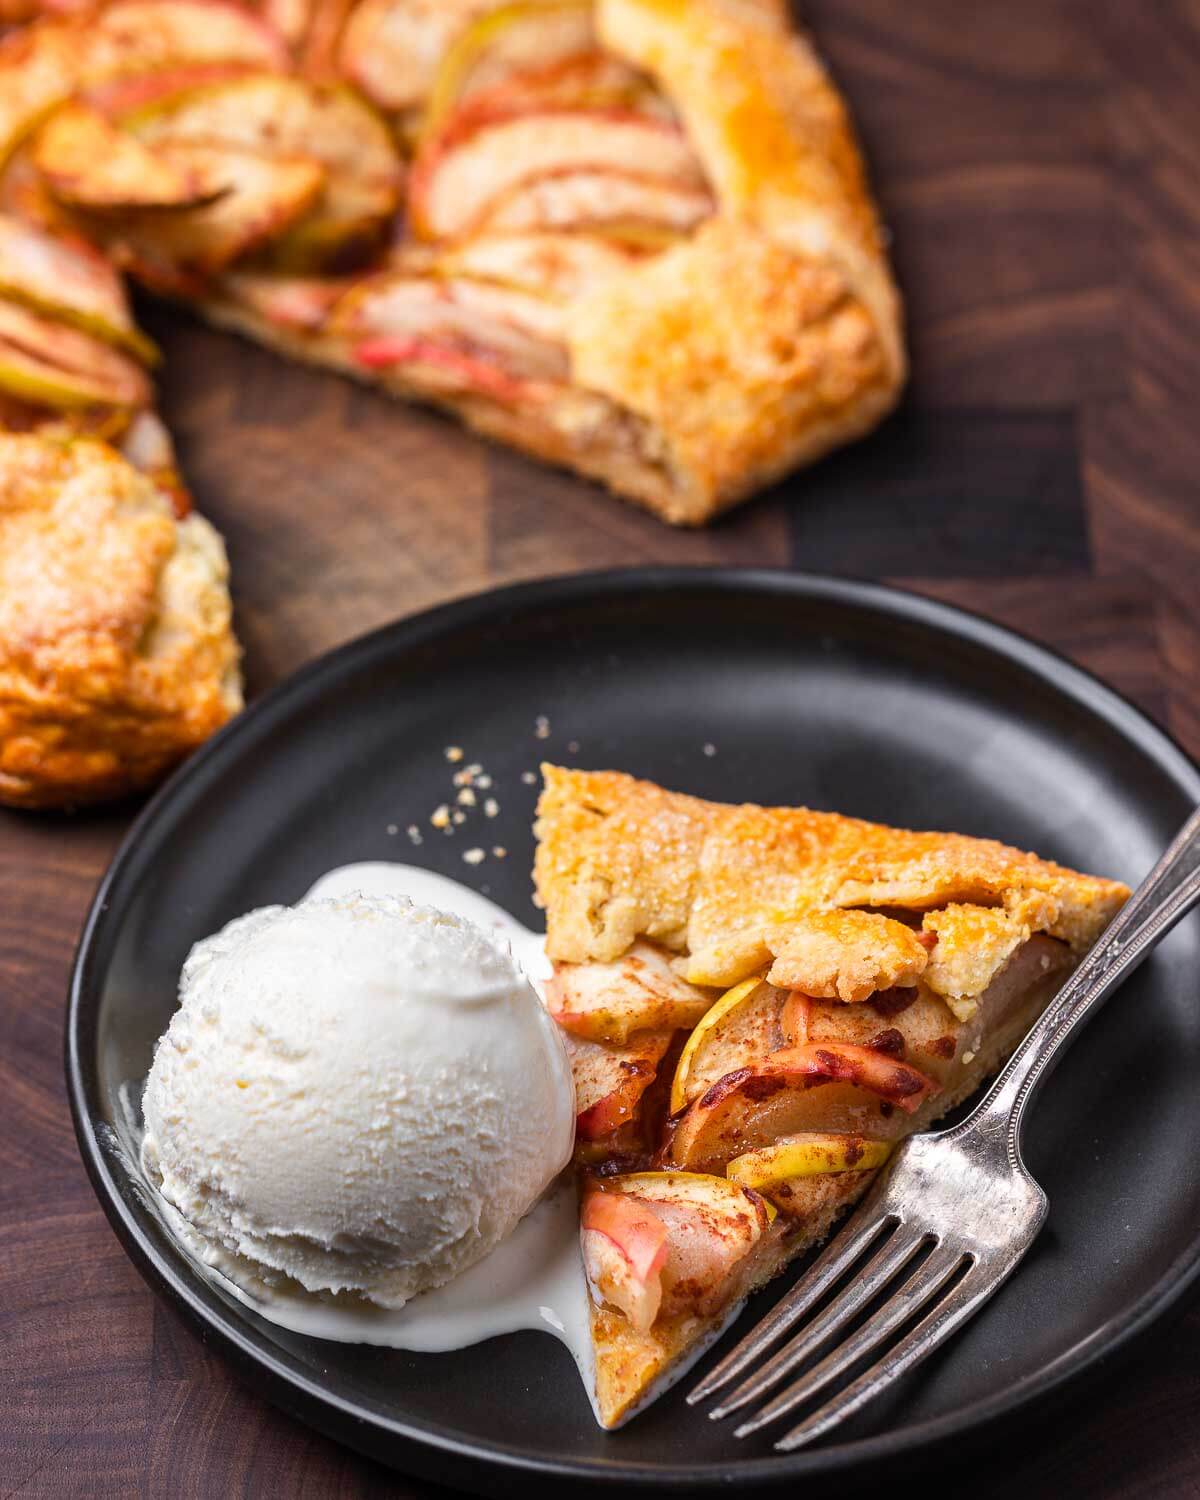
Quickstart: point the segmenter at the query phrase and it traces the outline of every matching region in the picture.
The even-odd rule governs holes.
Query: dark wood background
[[[1200,754],[1200,8],[1190,0],[1012,0],[1001,6],[949,0],[819,0],[806,13],[859,115],[908,301],[915,375],[906,407],[873,439],[791,480],[707,533],[678,534],[602,495],[328,376],[302,371],[160,308],[145,313],[168,353],[164,403],[201,505],[227,537],[252,694],[320,651],[403,613],[495,583],[557,571],[655,561],[782,565],[886,578],[1019,626],[1100,673]],[[432,1490],[388,1474],[273,1411],[152,1296],[124,1257],[89,1190],[76,1151],[61,1083],[61,1022],[69,956],[91,891],[132,809],[70,819],[0,816],[0,1488],[5,1496],[420,1496]],[[1194,1304],[1054,1426],[1000,1450],[969,1479],[972,1495],[1200,1496],[1200,1312]]]

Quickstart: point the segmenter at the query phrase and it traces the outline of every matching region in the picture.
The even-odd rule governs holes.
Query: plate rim
[[[469,593],[381,625],[317,656],[271,686],[186,761],[150,798],[122,837],[89,903],[71,966],[64,1034],[66,1088],[76,1139],[89,1181],[116,1236],[141,1276],[229,1359],[241,1376],[254,1371],[274,1405],[350,1446],[412,1474],[481,1488],[523,1472],[532,1479],[568,1479],[588,1486],[635,1485],[657,1489],[726,1489],[734,1481],[760,1488],[823,1474],[839,1474],[927,1451],[947,1441],[973,1435],[1057,1393],[1136,1340],[1200,1281],[1200,1230],[1133,1305],[1038,1370],[1005,1390],[941,1417],[794,1454],[737,1459],[726,1462],[669,1466],[611,1459],[547,1458],[525,1448],[462,1436],[445,1428],[374,1412],[287,1365],[232,1310],[218,1317],[198,1296],[196,1274],[159,1250],[119,1191],[93,1124],[101,1118],[98,1066],[82,1049],[98,945],[113,889],[167,806],[261,721],[380,653],[404,652],[429,639],[539,605],[548,609],[629,593],[685,589],[775,595],[867,607],[978,647],[1037,678],[1050,693],[1101,719],[1178,786],[1181,796],[1200,804],[1200,766],[1169,732],[1113,687],[1051,647],[971,610],[873,580],[773,568],[655,565],[557,574]]]

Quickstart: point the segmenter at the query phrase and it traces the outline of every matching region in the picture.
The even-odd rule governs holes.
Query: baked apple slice
[[[390,112],[412,113],[422,107],[440,62],[454,39],[480,16],[498,8],[504,0],[361,0],[349,17],[336,52],[339,70],[379,107]]]
[[[648,1211],[666,1228],[665,1254],[657,1271],[661,1289],[657,1314],[666,1318],[684,1314],[708,1319],[742,1295],[747,1263],[768,1232],[775,1215],[774,1208],[757,1193],[720,1175],[672,1171],[629,1173],[591,1182],[584,1194],[583,1223],[596,1214],[591,1202],[593,1195],[624,1197]],[[590,1277],[594,1289],[603,1296],[603,1287]]]
[[[591,1042],[565,1032],[564,1037],[571,1063],[576,1092],[577,1116],[577,1135],[582,1142],[593,1142],[608,1137],[633,1122],[642,1097],[655,1079],[659,1065],[671,1044],[671,1031],[640,1032],[622,1046]]]
[[[718,999],[696,1024],[680,1056],[672,1084],[671,1113],[677,1114],[721,1079],[735,1070],[762,1063],[784,1040],[779,1017],[784,995],[761,979],[753,977],[734,986]]]
[[[667,99],[658,92],[649,78],[607,52],[595,51],[514,73],[494,85],[474,92],[439,122],[436,129],[423,132],[421,146],[444,131],[462,129],[468,120],[513,117],[524,114],[575,111],[631,113],[669,123],[677,123],[677,118]]]
[[[771,1189],[796,1178],[870,1170],[881,1166],[891,1153],[893,1143],[846,1133],[810,1131],[782,1138],[771,1145],[746,1152],[729,1162],[725,1171],[728,1178],[769,1197]]]
[[[156,362],[159,354],[151,341],[135,327],[121,279],[105,259],[86,245],[66,243],[8,215],[0,215],[0,296],[23,305],[58,322],[68,324],[101,341],[125,349],[147,365]]]
[[[235,268],[225,274],[216,287],[217,293],[225,295],[233,302],[248,309],[278,327],[299,332],[315,332],[324,326],[333,308],[354,286],[353,278],[318,277],[307,278]]]
[[[636,265],[641,257],[636,249],[622,242],[579,233],[555,232],[532,232],[481,236],[458,244],[437,255],[431,266],[432,274],[444,277],[464,276],[568,302],[603,281]]]
[[[268,256],[273,267],[298,275],[321,270],[348,270],[371,259],[387,236],[399,204],[403,180],[402,162],[383,119],[345,86],[323,86],[301,79],[259,74],[192,90],[140,110],[125,121],[144,143],[157,147],[169,142],[218,142],[273,158],[301,158],[316,162],[326,171],[322,191],[309,212],[274,240]]]
[[[155,152],[133,136],[116,128],[99,109],[73,102],[57,109],[38,131],[31,145],[31,161],[57,200],[71,207],[94,212],[189,207],[212,202],[229,190],[224,174],[179,163],[168,155]]]
[[[285,69],[290,61],[285,41],[265,20],[231,0],[115,0],[89,16],[86,28],[94,49],[87,62],[85,81],[100,75],[149,71],[169,62],[239,61],[270,69]]]
[[[156,148],[182,170],[223,178],[227,190],[213,202],[189,208],[132,210],[109,222],[107,215],[88,215],[88,230],[116,260],[150,283],[172,288],[179,272],[207,278],[281,234],[313,206],[327,176],[322,165],[308,158],[270,158],[222,143],[172,141]],[[186,281],[178,289],[187,293]]]
[[[418,158],[413,171],[409,205],[413,231],[427,239],[463,237],[484,222],[496,204],[517,187],[546,178],[579,171],[633,177],[695,192],[705,191],[704,176],[683,132],[672,124],[633,113],[547,110],[496,118],[479,113],[455,118]]]
[[[655,249],[663,249],[711,215],[715,206],[709,190],[643,179],[606,170],[568,171],[522,183],[497,198],[485,211],[477,227],[480,234],[508,234],[521,231],[582,229],[605,232],[615,241]]]
[[[160,107],[162,103],[195,90],[259,74],[262,70],[251,63],[233,61],[219,61],[202,63],[185,63],[157,68],[151,72],[106,79],[80,90],[79,99],[114,121],[134,120],[140,111]]]
[[[434,131],[468,98],[507,80],[515,73],[538,70],[597,52],[591,0],[517,0],[485,15],[466,28],[449,47],[437,71],[426,106],[423,131]]]
[[[482,378],[489,388],[481,393],[520,396],[524,382],[562,380],[567,374],[567,354],[561,335],[561,311],[552,301],[517,290],[466,278],[442,279],[413,276],[402,273],[382,273],[359,284],[330,316],[329,332],[347,341],[353,360],[365,367],[381,369],[427,359],[432,350],[442,350],[448,377],[457,369],[469,388]],[[490,373],[481,377],[476,366],[482,364]]]
[[[581,1246],[586,1275],[597,1299],[619,1309],[640,1332],[648,1331],[658,1313],[662,1299],[662,1270],[668,1256],[668,1228],[648,1204],[620,1190],[606,1191],[593,1184],[584,1193],[581,1215]]]
[[[141,366],[120,350],[70,326],[45,318],[17,303],[0,299],[0,388],[19,399],[63,411],[96,406],[129,408],[147,405],[152,397],[149,380]]]
[[[737,1155],[774,1144],[780,1137],[817,1128],[889,1140],[904,1132],[903,1116],[912,1114],[938,1089],[933,1080],[888,1052],[831,1043],[779,1050],[759,1064],[738,1069],[717,1081],[677,1119],[665,1153],[671,1164],[692,1170],[721,1170]]]
[[[673,971],[667,951],[640,940],[620,959],[610,963],[556,964],[553,979],[547,984],[547,1004],[554,1019],[564,1029],[589,1040],[624,1044],[634,1033],[646,1030],[671,1030],[693,1027],[710,1007],[711,995],[685,982]]]
[[[287,47],[274,31],[248,11],[225,0],[120,0],[96,9],[83,20],[44,20],[6,38],[0,44],[0,161],[4,161],[47,111],[75,94],[109,81],[153,74],[183,65],[251,64],[262,70],[286,66]]]

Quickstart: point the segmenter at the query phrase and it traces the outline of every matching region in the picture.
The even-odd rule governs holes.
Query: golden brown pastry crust
[[[0,800],[13,806],[48,807],[110,798],[147,784],[214,732],[242,705],[223,544],[208,522],[194,514],[177,521],[167,495],[105,444],[92,440],[0,435]]]
[[[673,494],[662,515],[675,523],[700,523],[779,475],[870,429],[895,403],[906,373],[899,299],[887,262],[880,227],[846,107],[809,43],[797,34],[783,34],[770,12],[714,0],[600,0],[596,15],[600,39],[613,53],[652,74],[680,114],[717,194],[718,214],[691,239],[657,260],[606,283],[572,310],[569,341],[575,380],[639,416],[658,434],[673,471]]]
[[[813,913],[860,907],[939,911],[944,922],[961,921],[941,908],[1000,909],[1025,936],[1039,930],[1081,949],[1091,944],[1129,892],[1121,883],[1084,875],[995,842],[946,833],[907,831],[813,810],[715,804],[668,791],[619,773],[574,771],[547,765],[538,812],[535,881],[546,911],[549,955],[563,961],[613,960],[641,934],[687,954],[686,977],[695,984],[732,983],[761,964],[763,943],[771,953],[787,952],[789,923],[806,923]],[[989,945],[993,962],[979,964],[970,981],[977,993],[1008,956],[1001,945]]]

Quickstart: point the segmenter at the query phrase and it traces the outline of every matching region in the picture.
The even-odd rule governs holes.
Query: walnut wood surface
[[[251,692],[259,691],[314,654],[393,617],[489,584],[557,571],[651,561],[790,565],[891,579],[1015,624],[1099,672],[1200,754],[1200,238],[1200,8],[1186,0],[1019,0],[987,7],[950,0],[819,0],[806,13],[854,104],[866,140],[910,310],[915,379],[905,408],[873,439],[790,481],[708,533],[677,534],[581,484],[540,469],[332,377],[299,370],[160,307],[145,310],[166,351],[165,406],[202,507],[228,537]],[[272,1410],[151,1295],[119,1248],[88,1188],[76,1151],[61,1083],[61,1018],[69,958],[89,895],[132,809],[68,819],[0,815],[0,1485],[4,1496],[428,1496],[433,1489],[390,1475]],[[1171,1316],[1142,1353],[1046,1429],[1005,1445],[969,1477],[973,1497],[1200,1495],[1200,1310]]]

